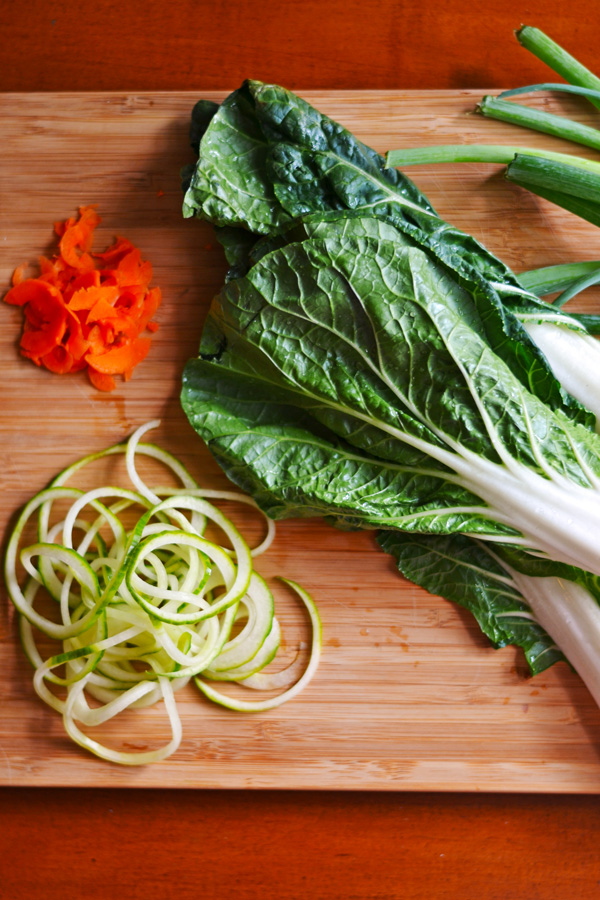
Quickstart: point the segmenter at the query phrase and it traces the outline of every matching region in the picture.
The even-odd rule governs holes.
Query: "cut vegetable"
[[[600,91],[600,79],[563,48],[554,41],[540,29],[530,26],[522,26],[516,33],[516,37],[522,45],[550,67],[554,71],[571,84]],[[597,99],[595,105],[600,107],[600,103]]]
[[[148,288],[153,274],[150,263],[141,259],[140,251],[122,236],[104,253],[92,255],[91,250],[94,230],[101,221],[94,207],[81,207],[79,219],[71,218],[54,226],[59,239],[59,253],[51,259],[41,258],[39,278],[23,279],[23,267],[18,267],[13,276],[13,285],[4,298],[8,304],[24,307],[25,324],[20,344],[22,354],[38,365],[60,375],[87,369],[91,383],[99,390],[110,391],[117,387],[113,376],[120,375],[128,381],[133,370],[149,353],[151,339],[141,335],[144,330],[155,332],[158,326],[152,320],[161,302],[161,291],[157,288]]]
[[[166,758],[178,749],[182,730],[173,693],[194,678],[207,697],[236,709],[254,711],[272,708],[292,698],[311,680],[319,660],[320,624],[315,604],[302,588],[293,586],[309,614],[313,632],[312,645],[301,674],[295,664],[276,673],[272,686],[284,690],[276,697],[250,705],[212,692],[205,678],[248,683],[248,687],[262,689],[266,684],[256,679],[278,652],[281,634],[270,590],[253,569],[253,557],[265,550],[275,534],[269,522],[265,539],[252,551],[228,517],[205,498],[236,500],[256,506],[249,497],[234,492],[202,491],[180,462],[160,448],[139,442],[142,435],[158,423],[153,422],[139,428],[125,445],[116,445],[73,464],[26,505],[9,540],[5,560],[5,576],[9,594],[19,614],[23,646],[35,670],[34,687],[39,696],[62,715],[66,732],[81,746],[106,760],[127,765],[142,765]],[[144,707],[163,699],[171,731],[170,741],[156,750],[132,753],[114,749],[89,736],[85,729],[104,723],[126,709]],[[67,484],[92,462],[122,452],[133,488],[109,486],[83,491]],[[136,470],[139,455],[153,457],[182,483],[179,488],[151,488]],[[59,652],[44,656],[36,631],[62,643]],[[37,522],[37,541],[21,546],[32,522]],[[222,544],[204,536],[209,524],[220,531]],[[235,635],[233,628],[244,621],[244,627]]]

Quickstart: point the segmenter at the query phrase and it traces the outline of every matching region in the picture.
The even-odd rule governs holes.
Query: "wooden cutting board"
[[[277,572],[302,583],[313,594],[322,615],[324,644],[319,672],[302,695],[279,709],[250,717],[211,705],[190,685],[178,695],[184,736],[179,751],[166,762],[141,769],[121,768],[90,756],[65,738],[60,717],[41,703],[33,692],[30,669],[20,650],[14,612],[3,588],[0,613],[0,784],[13,785],[137,786],[575,792],[600,792],[600,713],[577,676],[562,664],[532,680],[515,649],[492,650],[466,613],[402,580],[369,533],[341,533],[319,521],[280,522],[275,542],[258,569],[270,580]],[[178,397],[182,365],[196,352],[204,315],[226,269],[209,225],[180,218],[179,168],[193,158],[187,142],[188,115],[199,94],[87,94],[4,95],[0,100],[3,127],[0,174],[0,290],[7,288],[13,267],[53,248],[52,223],[75,213],[80,205],[96,203],[103,220],[94,247],[100,251],[119,233],[134,241],[154,266],[154,281],[165,295],[151,354],[130,380],[108,395],[94,391],[84,375],[54,376],[18,357],[21,311],[0,303],[2,535],[20,506],[66,464],[123,439],[149,418],[162,419],[153,439],[180,456],[205,487],[228,487],[225,479],[180,412]],[[412,169],[411,174],[443,217],[474,234],[517,271],[542,265],[600,257],[599,231],[504,182],[499,167],[454,165]],[[382,152],[392,147],[465,141],[565,147],[540,135],[535,137],[471,114],[482,92],[310,92],[305,97]],[[164,712],[157,706],[106,728],[103,735],[117,747],[142,749],[165,737]],[[288,654],[302,636],[305,625],[282,590],[277,591]],[[569,112],[587,121],[582,106],[572,101],[537,100],[547,108]],[[585,301],[591,309],[598,300],[592,293]]]

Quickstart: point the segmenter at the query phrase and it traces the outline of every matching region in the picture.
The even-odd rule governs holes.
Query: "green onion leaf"
[[[589,88],[600,91],[600,79],[541,30],[530,26],[523,26],[516,32],[516,36],[520,43],[558,74],[571,84]],[[592,100],[595,106],[600,107],[600,101]]]
[[[523,287],[540,297],[569,289],[575,284],[593,273],[600,272],[600,260],[562,264],[540,268],[519,274],[518,278]]]
[[[513,102],[509,102],[486,95],[478,106],[478,111],[490,118],[534,130],[587,146],[594,149],[600,149],[600,131],[567,118],[531,108]]]

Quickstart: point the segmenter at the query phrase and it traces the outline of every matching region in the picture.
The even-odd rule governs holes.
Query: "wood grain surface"
[[[169,790],[157,786],[150,790],[0,788],[0,897],[14,900],[112,897],[117,892],[132,898],[246,898],[278,896],[288,898],[400,898],[414,900],[458,898],[554,900],[558,897],[597,898],[600,892],[597,844],[600,827],[597,795],[467,792],[343,791]],[[276,0],[260,3],[187,0],[81,4],[80,0],[65,0],[60,5],[34,0],[26,4],[0,0],[2,55],[0,91],[91,91],[230,90],[245,76],[272,79],[297,89],[487,89],[545,80],[549,71],[522,51],[510,34],[521,22],[540,26],[596,69],[598,37],[597,10],[588,0],[467,3],[463,1],[345,0],[289,5]],[[492,214],[483,219],[499,238],[497,247],[520,269],[519,244]],[[22,248],[29,258],[36,240],[46,246],[51,237],[48,223],[40,221],[31,241],[22,235]],[[562,248],[560,233],[550,227],[547,253],[539,252],[539,262],[553,261]],[[63,186],[78,203],[78,191],[63,171]],[[6,272],[15,263],[0,244],[0,258]],[[212,284],[217,285],[222,271],[216,263]],[[38,193],[46,189],[38,176]],[[41,725],[35,736],[45,739]]]
[[[4,597],[0,649],[2,668],[13,676],[0,682],[0,780],[6,785],[36,785],[306,788],[600,792],[600,713],[576,675],[562,663],[533,680],[526,676],[524,662],[515,649],[492,650],[468,615],[406,582],[375,544],[373,533],[343,533],[318,520],[280,522],[275,543],[257,567],[269,579],[279,573],[303,584],[316,600],[323,620],[324,654],[316,678],[297,700],[261,716],[236,715],[202,700],[191,686],[177,695],[185,737],[174,758],[140,770],[100,762],[64,739],[61,719],[36,699],[17,638],[15,618]],[[207,224],[182,220],[178,169],[188,158],[185,135],[193,94],[90,94],[5,96],[0,111],[4,127],[4,184],[2,202],[3,265],[36,259],[51,239],[50,223],[97,199],[103,220],[96,237],[100,251],[119,233],[130,238],[153,263],[155,281],[165,294],[151,353],[129,381],[107,395],[94,390],[83,373],[61,378],[22,359],[14,348],[20,332],[21,309],[0,307],[0,418],[4,452],[2,528],[5,532],[12,513],[66,465],[125,438],[147,420],[162,420],[152,439],[180,457],[204,487],[226,488],[228,483],[184,418],[178,402],[182,367],[195,354],[206,309],[223,276],[223,257]],[[516,268],[537,266],[552,259],[594,258],[600,250],[595,228],[530,199],[498,177],[499,167],[437,166],[415,175],[442,216],[474,234]],[[504,130],[471,113],[478,96],[475,92],[327,92],[305,93],[306,98],[378,150],[421,142],[493,139]],[[128,715],[99,730],[99,736],[120,749],[154,747],[168,739],[164,712],[156,708]],[[277,592],[288,653],[305,636],[303,623],[284,591]],[[97,473],[100,484],[124,480],[115,459]],[[10,268],[1,268],[0,281],[8,283]]]

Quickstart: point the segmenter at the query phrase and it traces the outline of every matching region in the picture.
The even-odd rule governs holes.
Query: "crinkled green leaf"
[[[278,515],[295,515],[304,500],[308,513],[352,517],[352,525],[511,536],[522,529],[532,547],[569,555],[545,540],[555,541],[551,498],[559,491],[561,503],[578,504],[574,491],[577,484],[595,504],[595,493],[589,490],[588,471],[599,476],[598,437],[551,410],[534,395],[525,390],[490,346],[473,296],[461,288],[421,250],[384,239],[335,233],[324,239],[312,238],[269,252],[242,278],[229,282],[212,305],[200,349],[202,363],[189,363],[181,400],[190,420],[232,477]],[[284,431],[295,426],[296,409],[309,416],[338,440],[360,452],[361,462],[331,456],[331,446],[311,453],[302,448],[296,431],[291,450]],[[411,466],[415,472],[460,486],[466,493],[439,489],[436,499],[425,487],[423,496],[392,502],[399,483],[394,466]],[[265,407],[285,392],[284,407],[278,410],[276,441],[271,430],[258,438],[253,417],[239,408],[240,397],[248,411],[248,393]],[[347,481],[346,507],[340,501],[343,481]],[[563,498],[561,479],[571,486]],[[552,472],[557,483],[545,482]],[[582,540],[591,539],[587,527]]]
[[[310,401],[304,406],[296,393],[266,380],[199,359],[189,361],[184,372],[182,402],[191,424],[202,435],[226,474],[241,489],[253,495],[260,507],[272,518],[323,516],[342,528],[415,528],[436,532],[463,531],[510,535],[514,533],[481,515],[481,503],[473,494],[447,479],[444,467],[434,467],[426,455],[393,441],[375,427],[369,427],[349,415],[336,421],[338,434],[323,424],[329,418]]]
[[[270,144],[261,131],[254,112],[254,105],[246,85],[226,98],[212,118],[201,141],[199,160],[184,199],[183,216],[193,216],[200,208],[203,215],[218,226],[243,226],[261,235],[289,223],[290,218],[278,202],[271,184],[265,176],[266,161],[270,151]]]
[[[385,169],[383,157],[356,139],[347,129],[325,116],[301,98],[279,86],[249,81],[227,98],[211,119],[201,141],[197,167],[184,201],[184,216],[199,215],[219,226],[229,226],[240,238],[235,245],[235,259],[230,277],[242,276],[271,245],[243,239],[242,228],[280,243],[287,239],[280,235],[304,217],[344,210],[383,219],[449,269],[452,277],[475,297],[489,330],[495,330],[495,352],[504,344],[502,357],[525,386],[578,421],[592,424],[595,418],[560,387],[541,352],[530,339],[517,318],[522,312],[537,319],[547,314],[547,308],[533,296],[525,293],[513,273],[473,238],[438,217],[427,199],[406,176],[394,169]]]

